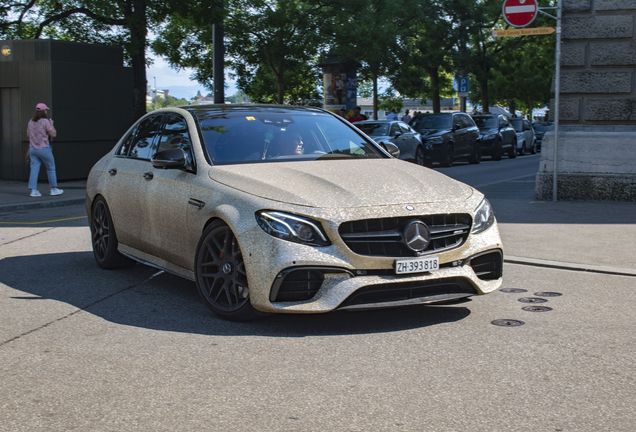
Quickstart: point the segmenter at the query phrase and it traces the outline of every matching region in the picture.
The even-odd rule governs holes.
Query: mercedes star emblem
[[[430,232],[426,224],[418,220],[414,220],[407,225],[404,231],[404,242],[408,248],[416,252],[421,252],[426,249],[430,241]]]

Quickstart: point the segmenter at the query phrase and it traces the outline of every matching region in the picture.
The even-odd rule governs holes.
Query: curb
[[[31,209],[46,208],[57,207],[70,206],[77,205],[85,203],[85,198],[74,198],[70,199],[67,199],[51,201],[45,201],[29,203],[16,204],[4,205],[0,205],[0,212],[7,211],[15,211]]]
[[[576,271],[614,275],[636,277],[636,270],[632,269],[607,266],[596,266],[585,264],[568,263],[564,262],[545,260],[538,259],[512,256],[504,256],[504,263],[513,264],[524,265],[556,269]]]

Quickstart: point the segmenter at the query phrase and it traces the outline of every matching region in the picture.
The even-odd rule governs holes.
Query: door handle
[[[108,170],[108,173],[112,175],[116,175],[117,174],[117,170],[116,168],[112,168]]]
[[[143,177],[148,180],[152,180],[154,176],[152,172],[145,172],[147,173],[143,173]]]

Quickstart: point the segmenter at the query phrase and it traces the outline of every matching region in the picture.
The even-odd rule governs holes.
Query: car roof
[[[218,112],[240,111],[261,112],[285,112],[289,113],[294,112],[302,112],[327,113],[334,114],[321,108],[306,106],[283,105],[269,104],[204,104],[202,105],[191,105],[176,107],[192,113],[217,111]]]

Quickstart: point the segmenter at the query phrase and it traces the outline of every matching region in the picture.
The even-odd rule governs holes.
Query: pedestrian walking
[[[30,197],[40,197],[41,195],[37,188],[37,182],[42,162],[45,165],[50,189],[50,195],[54,196],[62,194],[63,190],[57,188],[57,182],[55,164],[49,137],[56,137],[56,131],[53,125],[53,120],[49,120],[48,115],[49,108],[43,103],[37,104],[35,114],[28,124],[27,131],[27,135],[29,138],[29,149],[27,155],[30,159],[30,174],[28,186],[31,191]]]
[[[387,120],[396,120],[398,119],[395,108],[392,108],[390,113],[391,114],[387,115]]]
[[[407,109],[404,116],[402,116],[401,121],[407,124],[411,121],[412,117],[409,114],[409,110]]]

